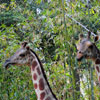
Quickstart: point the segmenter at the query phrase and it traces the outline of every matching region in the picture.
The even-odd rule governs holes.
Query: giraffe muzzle
[[[3,66],[4,66],[4,68],[8,69],[10,66],[11,65],[16,63],[10,63],[12,62],[8,59],[9,60],[6,60]]]
[[[6,60],[3,66],[4,66],[4,68],[8,69],[10,62],[10,60]]]
[[[76,59],[78,60],[76,61],[81,61],[83,58],[83,54],[78,52],[77,55]]]

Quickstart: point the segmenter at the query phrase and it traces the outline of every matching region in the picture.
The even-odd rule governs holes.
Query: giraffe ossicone
[[[7,58],[9,59],[5,61],[4,65],[5,69],[6,67],[7,69],[10,64],[15,65],[27,65],[31,66],[31,71],[32,79],[35,91],[37,96],[37,100],[57,100],[56,96],[55,95],[52,91],[52,89],[51,89],[49,84],[47,80],[47,78],[42,65],[39,58],[38,57],[35,52],[31,49],[29,48],[31,47],[27,46],[28,43],[27,42],[23,42],[21,45],[21,48],[17,50],[15,54],[9,58]]]
[[[100,83],[100,51],[97,47],[95,43],[95,42],[99,40],[99,36],[94,37],[94,42],[92,42],[90,36],[91,36],[90,31],[87,36],[88,37],[85,37],[81,34],[79,38],[80,40],[80,42],[76,45],[77,47],[77,56],[76,57],[78,61],[80,61],[84,58],[87,59],[91,59],[93,62],[95,66],[95,69],[98,77],[99,85]]]

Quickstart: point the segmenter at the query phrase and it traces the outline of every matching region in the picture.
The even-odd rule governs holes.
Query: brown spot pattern
[[[42,78],[39,80],[39,89],[42,90],[44,89],[44,82]]]
[[[37,69],[38,74],[40,75],[41,73],[39,67]]]
[[[34,87],[36,90],[37,88],[37,84],[35,82]]]
[[[33,79],[36,80],[37,80],[37,76],[35,72],[33,75]]]
[[[32,64],[32,70],[34,71],[37,65],[37,62],[35,60]]]
[[[47,97],[46,100],[52,100],[51,97]]]
[[[40,100],[43,100],[45,96],[45,92],[42,92],[40,95]]]
[[[97,59],[95,63],[96,64],[100,64],[100,59]]]
[[[96,66],[96,69],[99,73],[99,68],[100,67]]]

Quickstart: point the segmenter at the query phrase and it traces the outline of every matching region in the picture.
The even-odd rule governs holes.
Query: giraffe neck
[[[94,65],[96,72],[99,84],[100,84],[100,51],[96,46],[95,44],[93,50],[92,48],[92,52],[93,56],[92,54],[92,59],[94,63]]]
[[[92,50],[93,54],[92,52],[93,56],[92,55],[95,67],[96,72],[98,79],[100,85],[100,51],[96,46],[96,45],[93,46],[96,47]]]
[[[34,86],[35,91],[37,96],[37,100],[57,100],[55,95],[53,93],[47,80],[44,70],[40,61],[36,54],[32,51],[33,59],[31,65],[31,69],[32,79]]]
[[[91,49],[91,54],[89,55],[91,59],[92,57],[92,59],[95,63],[97,59],[100,59],[100,51],[94,43],[92,50]],[[87,54],[88,56],[88,53]]]

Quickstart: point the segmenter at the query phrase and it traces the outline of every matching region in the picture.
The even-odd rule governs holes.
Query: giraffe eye
[[[25,54],[20,54],[20,57],[25,57]]]

